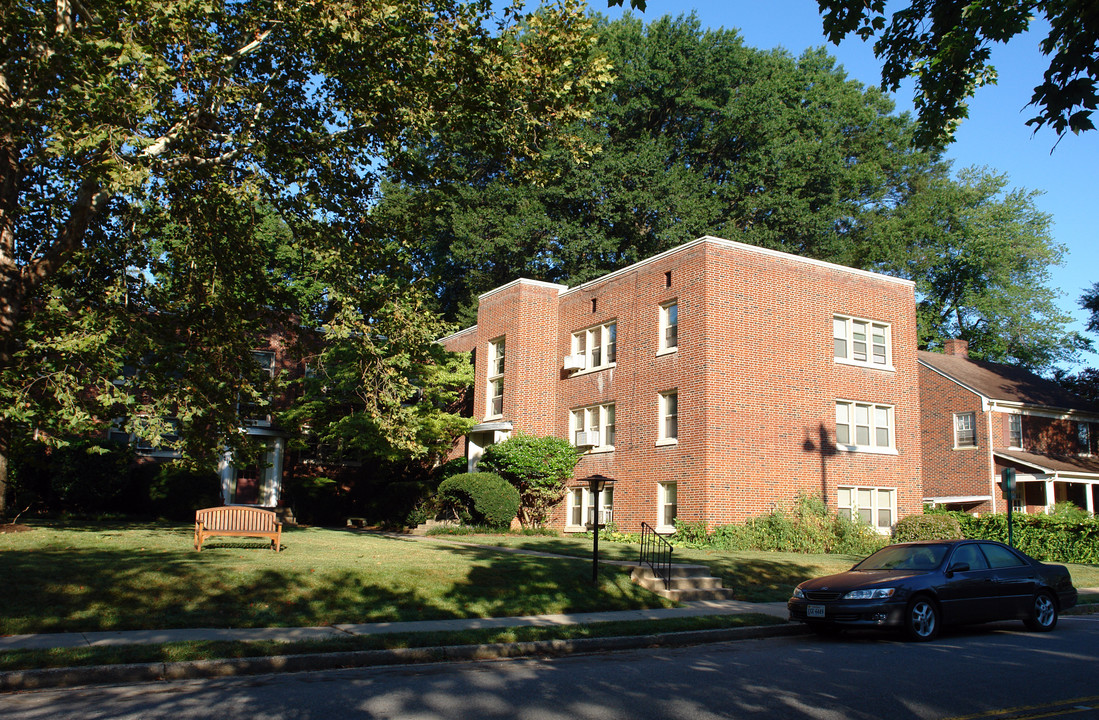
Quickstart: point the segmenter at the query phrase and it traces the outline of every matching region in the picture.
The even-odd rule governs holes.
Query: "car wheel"
[[[936,637],[940,629],[939,612],[937,607],[931,599],[925,596],[919,596],[912,600],[906,611],[905,618],[905,629],[909,638],[916,641],[928,641]]]
[[[1057,624],[1058,613],[1055,601],[1048,592],[1042,591],[1037,594],[1033,601],[1029,617],[1024,621],[1028,629],[1033,631],[1044,632],[1053,630]]]

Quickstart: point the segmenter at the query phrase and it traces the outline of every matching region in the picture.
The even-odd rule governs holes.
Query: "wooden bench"
[[[197,510],[196,514],[194,544],[196,550],[201,551],[201,546],[207,538],[215,536],[244,537],[260,537],[270,539],[276,552],[280,552],[281,542],[282,523],[278,521],[275,511],[249,506],[225,506]]]

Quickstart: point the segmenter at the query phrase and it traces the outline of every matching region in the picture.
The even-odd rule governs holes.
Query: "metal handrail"
[[[665,590],[670,588],[670,577],[671,555],[674,547],[653,528],[646,523],[642,521],[641,545],[639,565],[648,564],[656,576],[660,577],[664,582]]]

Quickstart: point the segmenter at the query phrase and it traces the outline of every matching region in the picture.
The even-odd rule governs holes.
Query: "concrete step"
[[[647,564],[631,569],[631,581],[661,596],[678,601],[712,600],[733,599],[734,595],[733,590],[723,588],[720,579],[712,576],[708,567],[699,565],[673,565],[670,569],[670,579],[667,588],[662,579]]]

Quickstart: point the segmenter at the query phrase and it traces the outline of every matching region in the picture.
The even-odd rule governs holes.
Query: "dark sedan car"
[[[942,540],[891,545],[871,555],[848,571],[799,583],[788,603],[789,619],[806,623],[822,634],[842,628],[884,628],[904,630],[913,640],[931,640],[944,625],[1020,619],[1033,631],[1049,631],[1055,627],[1060,612],[1076,605],[1077,593],[1065,566],[1044,564],[1002,543],[979,540]]]

